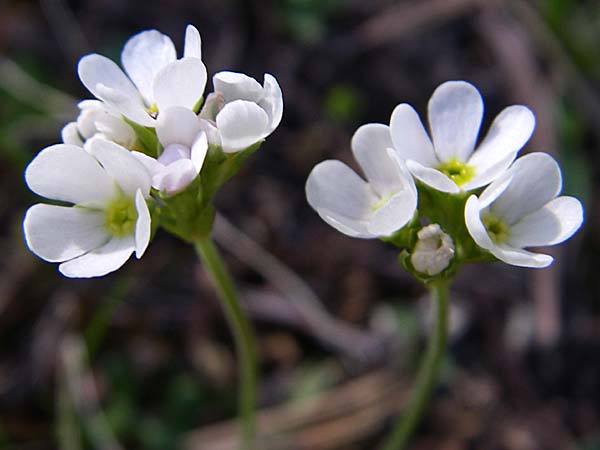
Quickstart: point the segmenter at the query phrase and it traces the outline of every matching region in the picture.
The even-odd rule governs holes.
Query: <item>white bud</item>
[[[418,239],[411,257],[411,261],[414,268],[419,272],[432,276],[438,274],[448,267],[455,253],[454,245],[451,237],[442,231],[441,227],[437,224],[432,224],[423,228],[417,233]]]

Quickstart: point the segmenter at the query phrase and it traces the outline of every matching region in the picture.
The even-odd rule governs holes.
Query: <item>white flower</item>
[[[205,107],[200,116],[205,119],[204,128],[208,135],[211,144],[220,145],[224,152],[236,152],[247,148],[270,135],[280,123],[283,111],[283,101],[281,89],[275,78],[269,74],[264,75],[263,87],[254,79],[244,74],[224,71],[214,75],[213,82],[215,93],[208,98]]]
[[[170,38],[155,30],[144,31],[134,36],[126,43],[121,55],[122,64],[127,75],[112,60],[97,54],[87,55],[80,60],[78,67],[79,77],[88,90],[97,98],[103,101],[118,113],[139,124],[150,127],[155,126],[155,114],[171,106],[180,106],[192,109],[202,97],[207,79],[206,69],[201,60],[201,42],[198,30],[189,24],[186,30],[184,54],[183,58],[177,59],[174,45]]]
[[[69,144],[58,144],[42,150],[27,167],[25,175],[28,186],[36,193],[49,199],[75,204],[71,207],[45,204],[36,204],[28,209],[23,224],[26,242],[31,251],[44,260],[51,262],[60,262],[59,271],[67,277],[92,277],[101,276],[116,270],[124,264],[134,251],[137,258],[141,258],[150,240],[151,220],[146,201],[150,191],[150,177],[145,168],[125,149],[113,143],[100,139],[94,139],[89,142],[90,152]]]
[[[481,96],[475,87],[465,81],[449,81],[439,86],[432,95],[428,105],[429,124],[433,141],[429,138],[415,110],[409,104],[401,104],[396,107],[391,116],[390,127],[394,146],[412,174],[420,181],[440,191],[454,194],[463,191],[468,191],[487,185],[503,173],[515,159],[518,152],[530,138],[535,126],[535,116],[526,106],[516,105],[505,108],[495,119],[486,137],[474,151],[483,114],[483,104]]]
[[[390,235],[404,226],[414,215],[417,204],[417,192],[412,177],[393,149],[388,126],[380,124],[367,124],[358,129],[352,138],[352,151],[366,177],[365,181],[341,161],[329,160],[320,163],[312,171],[306,183],[306,193],[308,202],[327,223],[339,231],[352,237],[367,238],[375,238]]]
[[[550,265],[553,259],[550,255],[528,252],[522,248],[553,245],[563,242],[574,234],[583,222],[583,208],[578,199],[566,196],[557,197],[562,188],[562,179],[558,163],[546,153],[532,153],[518,159],[505,174],[485,189],[479,197],[472,195],[468,200],[465,207],[465,222],[471,236],[479,246],[489,251],[499,259],[511,265],[540,268]]]
[[[417,234],[418,240],[411,256],[411,262],[413,266],[418,272],[427,274],[431,276],[439,274],[448,267],[455,254],[455,248],[452,238],[442,230],[438,224],[431,224],[419,230]]]
[[[158,160],[138,152],[132,154],[143,163],[152,176],[152,187],[168,195],[173,195],[183,190],[194,180],[201,170],[208,148],[207,135],[201,130],[200,119],[191,111],[182,107],[170,107],[160,114],[157,123],[156,130],[158,138],[164,149]]]
[[[93,137],[99,137],[117,143],[123,147],[130,148],[136,143],[136,136],[133,129],[117,115],[113,113],[107,108],[103,102],[96,100],[84,100],[77,105],[81,111],[76,121],[68,123],[61,132],[63,143],[80,146]]]

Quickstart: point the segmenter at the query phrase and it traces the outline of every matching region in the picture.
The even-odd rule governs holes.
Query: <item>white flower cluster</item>
[[[329,160],[318,164],[310,174],[306,186],[307,201],[327,223],[348,236],[363,238],[391,238],[408,224],[414,224],[414,238],[418,242],[408,250],[419,253],[413,260],[413,269],[431,275],[448,267],[456,244],[464,254],[470,247],[459,231],[466,229],[465,234],[482,250],[509,264],[526,267],[545,267],[552,263],[552,256],[527,251],[523,248],[558,244],[572,236],[583,223],[583,207],[574,197],[559,196],[562,186],[560,169],[552,157],[544,153],[533,153],[516,159],[518,152],[528,141],[535,127],[534,114],[526,106],[517,105],[506,108],[495,118],[485,138],[476,146],[483,113],[483,101],[477,89],[465,81],[450,81],[438,86],[429,101],[428,114],[431,139],[415,111],[409,104],[400,104],[393,111],[389,126],[381,124],[367,124],[357,130],[352,140],[352,150],[365,175],[366,181],[341,162]],[[430,232],[419,233],[418,212],[429,222],[434,218],[452,238],[434,241]],[[417,211],[417,204],[424,194],[423,211]],[[451,209],[456,203],[462,207],[458,212]],[[469,255],[461,255],[467,261]]]
[[[234,156],[255,149],[280,123],[283,110],[282,92],[274,76],[265,73],[263,85],[242,73],[220,72],[213,76],[213,92],[204,97],[208,73],[201,58],[201,39],[197,29],[190,24],[186,29],[183,57],[178,59],[174,45],[169,37],[155,30],[141,32],[127,41],[121,55],[122,69],[110,59],[97,54],[87,55],[80,60],[78,70],[79,78],[96,99],[81,101],[79,118],[63,127],[62,143],[43,149],[27,167],[26,181],[32,191],[49,199],[69,203],[74,206],[38,204],[28,209],[24,222],[25,239],[30,249],[41,258],[51,262],[60,262],[59,270],[67,277],[91,277],[104,275],[121,267],[134,251],[138,259],[144,253],[154,228],[152,210],[170,206],[171,199],[183,208],[173,208],[160,216],[171,220],[169,231],[186,226],[189,231],[204,216],[210,217],[210,198],[216,189],[234,173],[243,159]],[[196,186],[195,180],[204,178],[202,170],[209,155],[215,155],[210,169],[217,173],[206,177],[212,183]],[[190,189],[197,189],[189,197],[183,194]],[[202,205],[195,204],[198,198],[202,199]]]

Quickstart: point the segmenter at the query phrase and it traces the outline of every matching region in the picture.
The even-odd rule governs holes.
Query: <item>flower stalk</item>
[[[430,290],[436,309],[436,316],[433,333],[428,344],[427,350],[421,362],[415,386],[406,409],[395,426],[391,434],[380,450],[400,450],[404,448],[421,420],[425,409],[437,380],[445,353],[448,330],[449,308],[449,294],[448,283],[441,283],[432,286]]]
[[[240,303],[231,277],[216,247],[209,236],[195,239],[194,245],[196,250],[211,278],[220,300],[235,341],[237,355],[240,368],[240,375],[238,399],[239,415],[241,430],[241,450],[255,450],[256,421],[255,414],[256,405],[257,365],[257,353],[254,333],[251,325]]]

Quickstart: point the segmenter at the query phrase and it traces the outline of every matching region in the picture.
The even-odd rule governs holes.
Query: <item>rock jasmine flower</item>
[[[566,196],[557,197],[562,188],[562,179],[558,163],[546,153],[532,153],[518,159],[503,176],[486,188],[480,196],[472,195],[467,201],[465,208],[465,222],[471,236],[479,246],[489,251],[497,258],[509,264],[518,266],[540,268],[550,265],[554,259],[549,255],[525,251],[523,247],[531,247],[555,245],[568,239],[578,230],[583,221],[583,208],[578,199]]]
[[[104,275],[120,268],[134,252],[139,259],[146,250],[150,237],[150,215],[146,200],[150,192],[150,176],[142,164],[127,150],[116,144],[100,139],[93,139],[89,144],[89,152],[77,146],[66,144],[58,144],[42,150],[27,167],[25,177],[29,188],[37,194],[52,200],[74,204],[70,206],[36,204],[28,209],[23,224],[26,242],[31,251],[46,261],[61,263],[58,270],[67,277],[95,277]]]
[[[390,126],[393,144],[399,155],[405,161],[408,168],[415,178],[439,191],[453,194],[478,188],[487,185],[503,173],[515,159],[518,152],[530,138],[535,126],[534,114],[526,106],[514,105],[506,108],[495,118],[487,135],[475,150],[475,147],[483,114],[483,101],[477,89],[466,81],[450,81],[442,84],[435,90],[428,104],[429,123],[432,139],[428,135],[415,110],[409,104],[400,104],[394,110],[391,117]]]
[[[275,78],[269,74],[264,74],[264,81],[262,86],[254,79],[244,74],[226,71],[214,74],[213,83],[215,92],[208,97],[206,104],[200,115],[205,121],[203,126],[209,137],[209,143],[221,146],[224,152],[229,153],[243,150],[264,139],[272,133],[281,121],[283,110],[283,101],[281,89]]]
[[[78,67],[79,77],[88,90],[97,98],[103,101],[112,109],[140,125],[154,127],[157,113],[171,106],[181,106],[192,110],[202,98],[207,78],[206,68],[201,60],[201,40],[198,30],[191,25],[187,25],[183,58],[177,60],[175,46],[169,37],[155,30],[144,31],[134,36],[125,44],[121,57],[125,73],[112,60],[97,54],[87,55],[80,60]]]
[[[359,128],[354,135],[351,143],[353,154],[366,176],[366,182],[344,163],[336,160],[328,160],[320,163],[311,171],[306,184],[306,192],[308,203],[328,224],[347,235],[360,238],[377,238],[391,235],[409,222],[415,213],[417,202],[417,192],[412,177],[393,149],[388,126],[380,124],[368,124]]]
[[[156,129],[158,138],[164,149],[157,160],[142,153],[132,152],[145,166],[152,176],[152,187],[167,195],[173,195],[183,190],[194,180],[201,170],[208,148],[207,136],[201,129],[200,120],[192,111],[181,107],[171,107],[164,111],[158,118]]]

